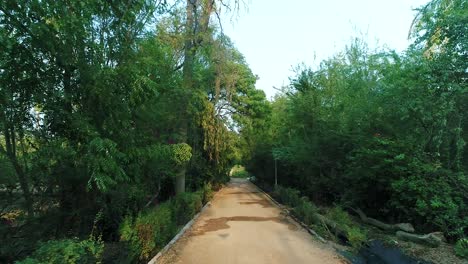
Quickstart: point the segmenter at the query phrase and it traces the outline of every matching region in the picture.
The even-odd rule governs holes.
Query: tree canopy
[[[126,263],[144,262],[162,248],[180,227],[194,215],[212,196],[212,191],[228,181],[232,166],[244,164],[261,184],[272,185],[276,160],[279,184],[298,189],[312,201],[323,206],[335,204],[364,209],[368,215],[394,221],[409,221],[428,231],[441,230],[451,242],[468,236],[468,153],[465,149],[468,140],[467,35],[467,3],[463,0],[433,0],[419,9],[409,33],[414,43],[402,53],[386,49],[371,50],[364,41],[354,38],[345,49],[314,67],[298,66],[288,85],[271,101],[255,86],[257,79],[243,56],[219,25],[221,10],[235,11],[242,2],[192,0],[171,2],[160,0],[104,1],[6,0],[0,2],[0,217],[0,262],[61,263],[67,258],[83,263],[122,261]]]

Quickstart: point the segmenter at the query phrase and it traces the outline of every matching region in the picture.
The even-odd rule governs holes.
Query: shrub
[[[362,247],[367,240],[367,236],[366,232],[362,229],[356,226],[351,226],[346,229],[347,237],[348,241],[353,248],[358,249]]]
[[[274,194],[278,198],[280,202],[291,207],[295,207],[301,204],[302,200],[301,201],[300,193],[299,191],[292,188],[286,188],[278,185],[275,189]]]
[[[407,147],[401,143],[383,138],[376,137],[371,140],[362,142],[362,146],[349,153],[347,160],[347,166],[341,182],[341,187],[343,194],[342,200],[361,208],[370,214],[381,215],[388,211],[388,202],[392,195],[391,185],[393,181],[397,180],[409,173],[408,163],[412,161],[412,157],[405,152]]]
[[[332,208],[327,212],[326,217],[336,223],[339,229],[344,231],[348,240],[349,244],[354,248],[359,249],[365,243],[367,239],[367,235],[365,231],[358,226],[352,219],[348,213],[344,211],[341,207],[337,206],[337,207]]]
[[[61,264],[73,264],[77,263],[90,264],[99,263],[101,260],[101,256],[103,251],[104,243],[91,240],[65,239],[63,240],[51,240],[44,243],[35,251],[31,257],[16,263],[21,264]]]
[[[177,227],[173,221],[170,202],[166,202],[156,208],[140,213],[134,221],[131,217],[126,217],[120,228],[120,240],[128,243],[132,256],[141,260],[146,260],[164,247],[177,232]]]
[[[176,195],[172,201],[173,205],[174,219],[178,225],[182,225],[186,223],[191,220],[196,213],[201,209],[202,205],[202,195],[199,193],[190,193],[187,192]]]
[[[459,240],[458,240],[456,244],[455,245],[454,249],[457,256],[468,259],[468,240],[467,238],[463,238]]]
[[[135,218],[128,216],[125,218],[119,229],[120,236],[120,240],[127,243],[130,251],[131,258],[142,261],[147,259],[155,254],[165,246],[174,236],[178,232],[178,227],[185,224],[192,219],[195,214],[201,209],[203,199],[208,199],[204,197],[211,197],[213,193],[205,190],[210,190],[210,185],[206,185],[205,188],[193,193],[188,192],[177,195],[171,200],[161,204],[157,207],[141,213]]]
[[[295,207],[294,208],[294,212],[297,216],[299,218],[306,224],[309,225],[313,224],[315,215],[318,211],[314,204],[312,202],[311,203],[307,197],[302,197],[300,204]]]
[[[392,185],[394,193],[392,197],[391,203],[396,210],[404,211],[408,220],[417,223],[427,223],[425,226],[428,230],[436,228],[442,231],[450,239],[463,238],[468,230],[468,217],[465,215],[468,210],[468,199],[466,195],[468,192],[468,176],[462,173],[454,173],[450,171],[436,168],[428,164],[421,164],[417,163],[412,165],[414,173],[413,175],[406,177],[394,182]]]
[[[203,204],[205,204],[210,201],[213,197],[214,193],[212,189],[212,187],[210,183],[205,183],[202,190],[203,192],[203,196],[202,200]]]

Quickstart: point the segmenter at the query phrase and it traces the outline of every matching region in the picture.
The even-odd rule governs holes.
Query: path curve
[[[345,262],[328,246],[318,242],[289,217],[284,216],[283,212],[252,184],[246,180],[233,178],[226,188],[216,194],[210,207],[203,211],[194,224],[177,243],[159,259],[158,263],[167,264],[171,263],[204,264],[262,264],[291,263],[295,264],[306,263],[328,264]]]

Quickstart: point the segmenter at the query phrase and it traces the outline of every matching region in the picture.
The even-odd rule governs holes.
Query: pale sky
[[[240,52],[243,53],[252,71],[260,78],[256,86],[266,92],[269,99],[277,92],[272,87],[280,87],[288,84],[288,77],[293,76],[292,67],[302,63],[312,66],[342,50],[352,37],[363,36],[369,42],[370,47],[383,46],[400,51],[406,49],[409,44],[407,37],[410,26],[415,14],[414,8],[424,5],[429,0],[290,0],[286,1],[270,0],[244,0],[247,5],[247,10],[242,9],[237,19],[231,22],[227,18],[223,25],[223,30],[233,41]]]

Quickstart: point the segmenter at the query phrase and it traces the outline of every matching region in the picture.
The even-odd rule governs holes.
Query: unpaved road
[[[318,242],[290,218],[283,215],[281,210],[266,197],[250,182],[240,179],[232,179],[228,186],[216,194],[210,207],[203,212],[194,224],[176,244],[159,259],[158,263],[217,264],[264,264],[289,263],[293,264],[308,263],[326,264],[331,263],[344,263],[333,250],[327,246]]]

